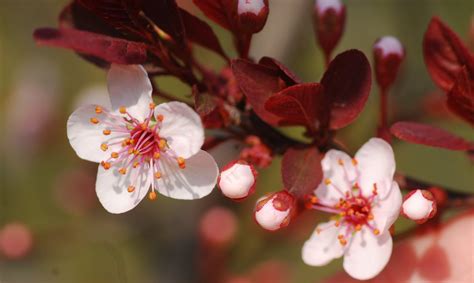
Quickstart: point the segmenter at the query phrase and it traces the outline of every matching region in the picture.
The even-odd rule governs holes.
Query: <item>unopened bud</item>
[[[271,164],[272,160],[272,153],[270,148],[262,142],[260,138],[252,135],[247,137],[245,141],[246,147],[241,151],[240,155],[240,159],[245,160],[254,165],[258,167],[263,168],[267,167]]]
[[[279,191],[281,192],[272,193],[262,198],[257,202],[255,210],[255,219],[259,225],[263,228],[267,230],[274,231],[287,226],[290,222],[290,221],[296,210],[296,200],[289,192],[285,191]]]
[[[320,46],[324,51],[326,58],[328,58],[339,41],[343,33],[346,19],[346,12],[345,5],[339,0],[316,0],[314,8],[314,27],[317,39]]]
[[[224,195],[232,199],[237,200],[245,198],[252,194],[255,190],[255,186],[257,177],[257,173],[253,166],[244,161],[234,161],[224,167],[219,177],[218,185]]]
[[[433,196],[429,191],[425,190],[414,190],[405,196],[405,199],[402,206],[402,214],[408,218],[415,221],[420,224],[425,222],[436,214],[437,209],[436,202]]]
[[[237,13],[239,29],[240,32],[251,34],[256,33],[262,30],[266,22],[269,13],[269,9],[268,0],[238,0]]]
[[[385,36],[378,39],[375,43],[373,47],[373,53],[375,64],[375,68],[376,78],[377,82],[382,89],[385,89],[392,85],[396,78],[401,64],[405,56],[405,50],[403,46],[398,39],[392,36]]]

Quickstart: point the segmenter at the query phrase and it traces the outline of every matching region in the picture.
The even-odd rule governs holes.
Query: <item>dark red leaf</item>
[[[199,7],[200,10],[209,18],[224,28],[228,30],[233,30],[234,26],[233,20],[235,16],[237,5],[237,0],[193,0],[194,4]]]
[[[463,65],[466,65],[469,73],[471,77],[474,77],[474,60],[469,51],[459,37],[446,25],[437,17],[433,17],[424,36],[423,47],[424,59],[430,74],[435,83],[441,88],[446,91],[449,91],[453,85],[456,79],[456,74],[459,72]]]
[[[283,157],[281,171],[282,173],[283,183],[285,187],[289,192],[298,197],[303,197],[315,190],[320,183],[323,175],[321,165],[321,161],[322,157],[316,148],[298,149],[289,148],[286,152]]]
[[[205,22],[183,9],[179,9],[181,14],[188,39],[198,44],[215,52],[220,55],[226,59],[228,58],[221,46],[217,37],[210,26]]]
[[[317,83],[305,83],[291,86],[270,97],[265,104],[265,109],[282,118],[281,125],[304,125],[314,132],[319,126],[319,116],[322,110],[322,86]]]
[[[137,0],[124,0],[120,1],[112,0],[76,0],[77,6],[81,6],[89,10],[90,14],[95,14],[104,22],[111,27],[123,34],[127,39],[138,40],[145,37],[146,32],[144,19],[139,16],[141,9]],[[96,33],[96,29],[102,29],[102,26],[95,26],[91,31]],[[89,16],[81,21],[88,26]],[[96,23],[95,18],[94,21]]]
[[[36,42],[41,45],[60,47],[70,49],[80,53],[97,57],[110,63],[125,64],[140,64],[145,62],[147,58],[146,47],[143,43],[134,42],[93,33],[71,29],[40,28],[35,31],[33,36]]]
[[[276,70],[280,71],[280,75],[285,81],[288,85],[302,83],[302,80],[299,78],[290,70],[280,62],[273,58],[269,57],[262,57],[259,62],[259,64],[263,65]]]
[[[454,85],[447,95],[448,97],[447,104],[449,109],[468,122],[474,126],[474,80],[469,78],[469,74],[464,66],[459,72],[456,80]]]
[[[453,150],[465,151],[474,148],[474,145],[460,137],[454,135],[442,129],[423,124],[411,122],[398,122],[393,124],[390,130],[393,135],[402,140],[413,143]]]
[[[171,36],[174,40],[180,44],[185,44],[185,40],[186,36],[183,21],[178,7],[175,0],[141,0],[141,7],[146,16],[152,20],[157,26]]]
[[[281,118],[266,110],[264,106],[268,98],[273,94],[278,92],[287,86],[283,80],[279,76],[279,71],[241,59],[232,60],[232,69],[238,85],[240,89],[245,96],[255,112],[259,117],[267,123],[273,125],[278,125]]]
[[[327,107],[331,109],[330,128],[335,129],[343,128],[354,121],[363,109],[370,93],[371,83],[371,70],[370,65],[365,55],[360,50],[349,50],[337,55],[331,62],[320,83],[324,86],[324,94],[327,98]]]

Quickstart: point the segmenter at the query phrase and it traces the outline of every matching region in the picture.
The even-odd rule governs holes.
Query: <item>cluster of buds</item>
[[[281,228],[288,226],[292,218],[296,212],[296,201],[295,197],[286,190],[282,190],[282,191],[271,193],[265,196],[258,200],[255,209],[255,214],[254,214],[256,222],[263,228],[270,231],[275,231]]]
[[[427,190],[422,190],[418,189],[412,191],[405,196],[401,211],[401,214],[410,219],[420,224],[424,223],[435,215],[437,211],[437,204],[435,198],[431,192]]]

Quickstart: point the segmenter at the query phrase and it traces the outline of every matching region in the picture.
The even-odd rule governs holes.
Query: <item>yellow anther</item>
[[[119,112],[122,114],[126,114],[127,111],[125,107],[123,106],[122,105],[119,109]]]
[[[93,117],[91,119],[90,117],[90,122],[93,124],[98,124],[99,122],[99,120],[97,118]]]
[[[373,220],[374,218],[373,214],[369,213],[371,214],[368,214],[367,219],[369,220]]]
[[[340,234],[338,235],[338,239],[340,239],[344,238],[344,235]]]
[[[152,102],[149,104],[149,107],[152,111],[156,106],[156,104]]]
[[[159,152],[155,152],[153,155],[153,159],[155,159],[155,160],[160,158],[160,153]]]
[[[161,173],[160,172],[156,172],[154,175],[154,176],[156,179],[160,179],[161,177]]]
[[[129,148],[131,149],[128,149],[128,154],[133,154],[134,153],[134,149],[133,148]]]
[[[339,221],[335,221],[335,227],[339,227],[340,226],[340,222]]]
[[[352,160],[352,163],[355,167],[358,163],[358,162],[354,157]]]
[[[355,226],[355,231],[360,231],[362,227],[361,226],[360,224],[359,224]]]
[[[338,164],[342,166],[344,165],[344,161],[342,159],[338,159]]]
[[[346,216],[346,212],[344,211],[339,213],[340,216],[345,217]]]
[[[104,129],[103,132],[104,135],[110,135],[111,134],[111,130],[109,129]]]
[[[177,160],[177,162],[180,168],[183,169],[184,169],[186,165],[185,164],[185,159],[182,157],[178,157]]]
[[[354,214],[354,210],[352,208],[347,211],[347,215],[352,216]]]
[[[148,196],[149,200],[153,201],[154,200],[157,198],[157,195],[155,191],[151,191]]]
[[[141,164],[137,161],[135,161],[133,164],[133,168],[136,168]]]
[[[328,178],[327,177],[324,181],[325,185],[330,185],[331,184],[331,180]]]
[[[347,240],[343,238],[339,239],[340,244],[343,246],[345,246],[347,244]]]
[[[319,234],[321,233],[321,229],[320,228],[316,228],[316,233]]]
[[[120,174],[125,175],[127,171],[126,168],[121,168],[118,170]]]
[[[313,204],[317,204],[319,200],[317,197],[318,196],[312,195],[310,199],[310,202]]]
[[[147,129],[148,125],[145,123],[143,123],[140,125],[142,130],[145,131]]]
[[[165,139],[160,139],[159,144],[158,143],[160,150],[166,149],[165,148],[167,143]]]
[[[378,191],[376,183],[374,183],[372,193],[373,195],[377,195],[378,194],[377,189]]]
[[[164,116],[162,114],[158,114],[160,115],[157,115],[157,119],[160,123],[161,122],[164,120]]]
[[[95,109],[95,113],[97,114],[101,114],[103,111],[102,107],[98,106],[96,106]]]
[[[374,229],[373,231],[374,235],[379,235],[380,233],[381,232],[377,229]]]
[[[135,187],[133,186],[129,186],[127,189],[128,192],[131,193],[135,190]]]
[[[108,145],[106,143],[102,143],[100,147],[102,149],[100,150],[107,151],[108,149]]]
[[[110,169],[111,165],[109,162],[102,161],[101,163],[102,167],[106,170]]]
[[[112,158],[118,158],[119,156],[120,155],[116,152],[112,152],[111,155]]]

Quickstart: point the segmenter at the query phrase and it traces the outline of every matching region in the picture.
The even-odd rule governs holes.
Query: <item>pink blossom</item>
[[[90,105],[79,107],[70,117],[67,124],[68,137],[71,145],[80,158],[94,162],[100,163],[96,184],[96,192],[99,200],[106,210],[112,213],[122,213],[132,209],[148,194],[150,200],[157,199],[156,191],[166,196],[178,199],[197,199],[208,195],[216,184],[219,171],[213,158],[200,148],[204,141],[204,130],[198,114],[186,104],[179,102],[172,102],[155,105],[151,97],[152,87],[144,67],[137,65],[112,65],[108,73],[108,88],[111,105]]]
[[[305,263],[315,266],[325,265],[334,259],[344,256],[343,267],[350,276],[362,280],[374,278],[387,264],[392,251],[392,240],[389,229],[399,214],[402,198],[400,190],[397,183],[393,181],[395,166],[394,154],[390,145],[380,138],[372,138],[356,153],[354,160],[345,153],[337,150],[329,150],[322,161],[322,166],[324,177],[323,182],[316,188],[312,208],[337,215],[331,221],[318,225],[312,236],[304,245],[302,252],[302,256]]]

